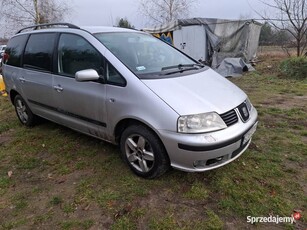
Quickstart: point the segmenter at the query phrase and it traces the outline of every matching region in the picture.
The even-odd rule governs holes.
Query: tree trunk
[[[304,36],[301,30],[298,30],[297,33],[297,38],[296,36],[297,44],[297,57],[301,56],[302,54],[302,48],[303,48],[302,46],[304,41],[303,40],[303,36]]]
[[[40,16],[38,6],[38,0],[33,0],[34,7],[35,11],[35,24],[39,24],[40,22]]]

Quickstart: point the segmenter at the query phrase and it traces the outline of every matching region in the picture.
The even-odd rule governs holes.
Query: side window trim
[[[26,41],[22,50],[22,51],[20,59],[20,67],[22,68],[24,64],[23,65],[24,57],[24,53],[30,37],[30,34],[27,34]]]
[[[58,72],[58,49],[59,41],[61,33],[59,32],[54,32],[56,33],[55,42],[54,50],[53,55],[52,62],[53,60],[52,68],[52,72],[53,74],[57,74]]]
[[[24,64],[23,67],[24,68],[29,70],[33,70],[38,71],[45,73],[52,73],[52,71],[50,71],[43,69],[39,67],[26,64]]]
[[[60,63],[59,57],[60,53],[59,52],[59,48],[61,36],[64,34],[71,34],[73,33],[60,32],[62,33],[58,33],[58,34],[55,52],[54,65],[55,70],[54,73],[55,74],[62,77],[73,78],[74,78],[74,76],[69,74],[61,73],[60,72],[59,61]]]

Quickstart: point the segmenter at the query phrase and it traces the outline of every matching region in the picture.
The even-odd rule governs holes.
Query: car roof
[[[96,33],[113,32],[140,32],[140,31],[124,28],[118,27],[102,26],[82,26],[81,29],[83,29],[93,34]]]
[[[81,30],[88,32],[92,34],[98,33],[117,32],[134,32],[145,33],[140,31],[132,29],[123,28],[119,27],[103,26],[84,26],[80,27],[70,24],[66,24],[68,25],[70,26],[66,27],[60,26],[58,27],[43,28],[37,29],[38,25],[27,27],[19,31],[16,35],[21,34],[38,33],[49,32],[51,31],[56,32],[60,32],[75,31],[83,31]],[[65,24],[66,25],[65,23],[60,23],[60,25],[61,25]],[[44,24],[47,25],[49,24]]]

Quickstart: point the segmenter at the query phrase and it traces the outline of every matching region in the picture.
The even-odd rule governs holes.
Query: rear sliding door
[[[30,106],[34,113],[42,116],[48,118],[53,114],[56,106],[53,99],[52,79],[53,59],[54,49],[56,41],[56,33],[38,33],[36,34],[31,34],[26,45],[23,57],[23,68],[22,73],[19,79],[23,85],[23,93],[29,103]]]

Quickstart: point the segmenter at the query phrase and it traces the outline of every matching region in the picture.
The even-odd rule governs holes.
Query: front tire
[[[163,144],[154,132],[148,128],[142,125],[132,125],[125,129],[121,136],[120,143],[121,153],[124,160],[129,166],[132,171],[137,175],[144,178],[154,178],[162,175],[168,170],[170,166],[169,159]]]
[[[32,112],[23,98],[19,95],[17,95],[16,97],[15,95],[14,102],[15,110],[18,118],[22,124],[28,127],[30,127],[34,125],[37,119],[35,115]]]

